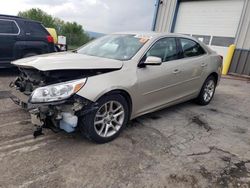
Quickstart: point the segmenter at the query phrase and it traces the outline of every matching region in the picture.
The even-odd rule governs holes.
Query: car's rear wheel
[[[97,109],[81,118],[79,122],[80,129],[85,136],[89,139],[95,142],[100,143],[105,143],[111,141],[117,137],[120,133],[127,122],[129,118],[129,115],[128,104],[124,97],[120,95],[108,95],[101,98],[101,99],[97,101],[98,105]]]
[[[201,90],[199,95],[196,100],[197,103],[201,105],[205,105],[209,104],[213,97],[215,92],[216,84],[216,80],[214,76],[209,76],[204,83]]]

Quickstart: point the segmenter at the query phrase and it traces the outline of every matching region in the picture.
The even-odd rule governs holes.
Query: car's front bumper
[[[95,109],[96,104],[90,101],[79,96],[75,95],[70,98],[66,100],[54,102],[46,103],[40,103],[34,104],[29,102],[30,96],[25,94],[14,88],[12,88],[11,93],[11,99],[18,105],[29,112],[31,117],[31,121],[34,125],[42,127],[43,126],[47,126],[45,127],[49,126],[45,124],[49,123],[48,122],[56,128],[61,128],[60,126],[65,119],[64,120],[64,116],[66,113],[68,117],[69,113],[71,117],[77,117],[77,118],[86,114],[90,112]],[[73,125],[76,126],[77,122]],[[70,127],[70,122],[69,125]]]

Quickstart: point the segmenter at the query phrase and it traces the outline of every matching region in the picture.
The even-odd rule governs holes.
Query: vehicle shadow
[[[127,136],[129,133],[129,135],[133,134],[134,129],[132,129],[136,127],[144,130],[142,120],[145,121],[150,120],[152,124],[153,122],[151,121],[156,121],[162,119],[170,113],[175,112],[173,113],[178,113],[179,110],[184,110],[190,108],[190,106],[196,106],[196,104],[191,100],[189,101],[171,106],[157,111],[140,116],[134,119],[129,121],[127,125],[125,126],[124,131],[126,133],[123,133],[117,138],[115,142],[119,142],[119,137],[122,138],[127,138],[126,134]],[[64,141],[61,142],[68,142],[68,140],[75,140],[71,142],[78,143],[84,143],[87,147],[87,145],[91,146],[97,144],[89,140],[84,136],[82,134],[79,129],[72,133],[67,133],[63,131],[60,131],[57,135],[64,137]],[[113,144],[113,142],[108,142],[110,143],[105,143],[108,145]]]
[[[131,122],[135,122],[133,121],[137,122],[138,119],[150,119],[154,120],[161,119],[162,117],[162,115],[167,115],[169,113],[174,112],[178,113],[178,110],[180,110],[188,108],[191,106],[193,106],[198,105],[192,100],[187,101],[182,103],[177,104],[161,109],[154,112],[148,113],[144,115],[138,117],[130,121]]]
[[[19,70],[16,68],[3,68],[5,69],[0,69],[0,77],[4,77],[17,76],[19,74]]]

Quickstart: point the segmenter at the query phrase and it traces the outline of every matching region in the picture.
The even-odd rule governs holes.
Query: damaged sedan
[[[222,67],[222,57],[202,43],[194,38],[182,35],[161,33],[140,33],[129,32],[107,35],[95,40],[74,51],[42,55],[22,59],[12,62],[20,71],[20,75],[9,85],[12,89],[12,100],[30,113],[32,122],[37,128],[36,134],[41,133],[42,129],[48,127],[55,131],[64,130],[69,133],[78,130],[89,139],[98,143],[109,142],[118,136],[129,120],[133,119],[144,114],[158,110],[175,104],[193,99],[199,104],[204,105],[208,104],[212,99],[220,79]]]

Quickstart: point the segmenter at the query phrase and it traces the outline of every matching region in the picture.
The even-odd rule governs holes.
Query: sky
[[[109,33],[123,31],[146,31],[151,30],[154,12],[155,4],[155,0],[0,0],[0,14],[17,15],[18,12],[27,10],[31,8],[39,8],[51,15],[58,17],[66,21],[75,21],[82,25],[85,30],[98,32],[105,33]]]

